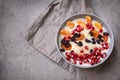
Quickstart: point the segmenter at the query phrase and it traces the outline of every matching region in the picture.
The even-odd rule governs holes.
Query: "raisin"
[[[102,38],[102,34],[101,36],[99,33],[98,38]]]
[[[76,33],[75,32],[74,37],[80,37],[80,34]]]
[[[82,42],[80,40],[78,43],[78,46],[83,46]]]
[[[84,40],[88,43],[92,42],[90,40],[86,39]]]
[[[90,36],[93,36],[93,32],[91,31],[89,32]]]
[[[109,33],[105,32],[103,32],[104,37],[105,36],[109,36]]]
[[[62,52],[66,52],[65,51],[63,48],[59,50]]]
[[[71,37],[71,41],[75,42],[74,41],[76,40],[75,37]]]

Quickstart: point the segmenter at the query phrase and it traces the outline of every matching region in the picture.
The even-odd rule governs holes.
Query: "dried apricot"
[[[91,31],[93,32],[93,36],[94,38],[98,38],[99,32],[95,30]]]
[[[94,24],[97,29],[102,29],[102,24],[98,22],[95,22]]]
[[[67,26],[71,28],[72,28],[76,25],[71,21],[67,21],[66,23],[66,27]]]
[[[61,46],[64,50],[69,50],[73,47],[70,45],[69,47],[65,47],[64,43],[63,45],[62,43]]]
[[[91,24],[92,20],[93,19],[89,16],[86,16],[85,18],[88,24]]]
[[[108,38],[108,36],[103,36],[104,41],[107,42]]]
[[[84,34],[81,34],[80,37],[76,38],[76,40],[82,40],[86,37],[85,36]]]
[[[61,31],[60,29],[60,34],[68,36],[66,35],[70,35],[70,32],[65,30],[66,29],[62,29]]]
[[[85,28],[86,28],[86,24],[81,20],[79,20],[77,21],[78,25],[79,25]]]

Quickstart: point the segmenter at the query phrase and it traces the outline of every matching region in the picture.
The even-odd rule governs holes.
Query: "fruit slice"
[[[93,32],[93,37],[97,39],[99,34],[99,32],[95,30],[91,31]]]
[[[70,32],[65,30],[66,29],[62,29],[61,31],[60,29],[60,34],[63,35],[67,35],[65,36],[70,35]]]
[[[66,27],[67,26],[71,28],[72,28],[76,25],[71,21],[67,21],[66,23]]]
[[[78,25],[79,25],[85,28],[86,28],[86,24],[81,20],[79,20],[77,21]]]
[[[63,45],[62,43],[61,46],[64,50],[71,50],[72,46],[70,45],[69,47],[65,47],[64,43]]]
[[[85,36],[84,34],[81,34],[81,36],[75,39],[78,40],[82,40],[86,37]]]
[[[107,42],[108,38],[108,36],[103,36],[104,41]]]
[[[95,22],[94,24],[97,29],[102,29],[102,24],[98,22]]]
[[[91,24],[92,20],[90,16],[86,16],[85,18],[88,24]]]

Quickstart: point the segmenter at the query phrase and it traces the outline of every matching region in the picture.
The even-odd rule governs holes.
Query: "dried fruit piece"
[[[85,28],[86,28],[86,24],[81,20],[79,20],[77,21],[78,25],[79,25]]]
[[[60,29],[60,34],[63,35],[68,36],[66,35],[70,35],[70,32],[64,29],[62,29],[61,31]]]
[[[97,39],[99,34],[99,32],[95,30],[91,31],[93,32],[93,37]]]
[[[71,28],[72,28],[76,25],[71,21],[67,21],[66,23],[66,27],[67,26]]]
[[[92,20],[90,16],[86,16],[85,18],[88,24],[91,24]]]
[[[82,40],[86,37],[85,36],[84,34],[81,34],[81,36],[75,39],[78,40]]]
[[[95,22],[94,24],[97,29],[101,29],[102,28],[102,24],[98,22]]]
[[[63,44],[61,44],[61,47],[65,50],[70,50],[72,48],[71,44],[69,47],[67,47]]]
[[[108,38],[108,36],[103,36],[104,41],[107,42]]]
[[[83,44],[80,40],[78,43],[78,46],[83,46]]]

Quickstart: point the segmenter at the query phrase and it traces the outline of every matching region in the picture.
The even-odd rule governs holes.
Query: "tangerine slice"
[[[65,50],[71,50],[72,46],[70,45],[67,49],[64,44],[61,44],[61,47]]]
[[[95,30],[91,31],[93,32],[93,36],[94,38],[98,38],[99,32]]]
[[[107,42],[108,40],[108,36],[103,36],[104,41]]]
[[[71,21],[67,21],[66,23],[66,27],[67,26],[71,28],[72,28],[76,25]]]
[[[102,28],[102,24],[98,22],[95,22],[94,24],[97,29],[101,29]]]
[[[65,30],[66,29],[62,29],[61,31],[60,29],[60,34],[68,36],[66,35],[70,35],[70,32]]]
[[[85,36],[84,34],[81,34],[80,37],[76,38],[76,40],[82,40],[86,37]]]
[[[85,18],[88,24],[91,24],[92,20],[93,19],[89,16],[86,16]]]

